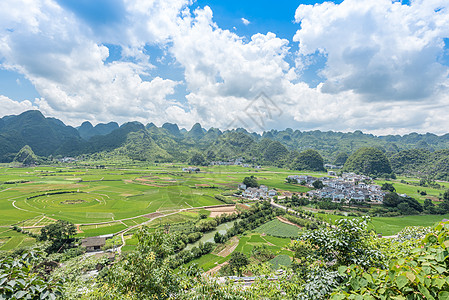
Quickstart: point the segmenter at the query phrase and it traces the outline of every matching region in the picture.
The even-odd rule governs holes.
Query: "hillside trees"
[[[353,154],[349,157],[344,166],[343,170],[349,172],[353,172],[366,175],[377,176],[388,175],[392,173],[392,170],[389,162],[384,153],[380,150],[376,148],[372,147],[365,147],[358,150]]]
[[[293,163],[292,166],[293,169],[298,170],[321,171],[325,171],[324,166],[324,161],[320,154],[315,150],[313,150],[309,149],[304,151],[299,154]]]
[[[266,162],[270,164],[273,164],[281,166],[284,164],[285,160],[289,153],[288,149],[278,141],[272,141],[268,146],[263,153],[263,157]]]
[[[338,154],[334,162],[335,165],[340,166],[344,165],[346,162],[349,156],[348,155],[346,152],[342,152]]]
[[[15,162],[19,162],[25,164],[23,165],[28,165],[35,164],[38,160],[38,159],[29,145],[25,145],[16,155],[14,159]]]
[[[206,160],[203,154],[199,152],[194,152],[190,158],[189,163],[191,165],[202,166],[206,165]]]
[[[248,177],[245,177],[243,180],[243,184],[244,184],[248,187],[252,187],[256,188],[260,186],[258,182],[257,183],[257,178],[252,175]]]
[[[72,247],[73,243],[75,240],[76,228],[74,224],[70,222],[63,220],[57,220],[57,222],[52,224],[47,225],[41,229],[40,240],[45,241],[50,241],[51,245],[48,247],[47,252],[51,253],[60,251]]]

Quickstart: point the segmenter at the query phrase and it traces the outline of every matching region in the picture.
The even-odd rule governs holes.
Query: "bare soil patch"
[[[244,204],[239,204],[241,203],[237,204],[236,204],[239,209],[246,210],[250,209],[250,207]]]
[[[236,206],[229,206],[225,207],[209,208],[205,209],[211,212],[210,217],[214,217],[213,218],[217,216],[221,216],[223,214],[231,214],[235,212],[236,212],[235,207]]]
[[[156,212],[154,213],[152,213],[142,216],[150,219],[160,216],[164,215],[163,214]]]
[[[210,187],[210,185],[208,184],[195,184],[196,187]]]
[[[216,274],[224,265],[228,264],[228,262],[224,262],[224,263],[218,265],[206,272],[205,272],[203,276],[207,275],[212,276]]]
[[[222,250],[217,254],[218,256],[225,257],[232,253],[235,250],[239,243],[239,241],[238,237],[234,236],[229,240],[229,244]]]
[[[145,182],[153,182],[156,180],[141,178],[137,178],[134,180],[138,181]]]
[[[292,225],[298,227],[298,228],[302,228],[302,227],[292,222],[291,222],[284,218],[280,216],[277,216],[277,219],[282,222],[286,224]]]

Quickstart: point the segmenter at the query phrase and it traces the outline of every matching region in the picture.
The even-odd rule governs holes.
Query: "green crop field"
[[[114,233],[127,228],[141,224],[149,220],[146,215],[157,212],[165,215],[175,212],[179,212],[149,222],[148,226],[157,227],[170,223],[180,223],[195,219],[198,212],[181,210],[224,204],[214,196],[224,193],[232,193],[245,176],[255,175],[259,183],[275,189],[301,193],[308,191],[307,187],[285,183],[285,177],[294,174],[306,174],[323,177],[325,173],[301,172],[270,167],[255,169],[238,166],[203,166],[200,173],[190,173],[182,172],[182,164],[129,165],[119,164],[108,164],[105,169],[92,168],[88,165],[42,166],[31,168],[20,168],[0,165],[0,226],[8,227],[15,224],[37,234],[41,227],[53,223],[60,218],[80,225],[80,237]],[[429,225],[445,216],[420,216],[414,217],[373,219],[374,228],[385,235],[392,234],[409,225]],[[265,240],[275,237],[295,237],[300,229],[276,220],[265,225],[257,232],[267,234]],[[403,184],[398,181],[393,181],[399,193],[405,193],[422,201],[427,197],[417,193],[417,189],[426,191],[430,197],[438,197],[443,190],[424,188]],[[23,240],[0,237],[0,245],[7,248],[18,243],[22,245],[30,242],[25,234],[18,234]],[[111,222],[105,225],[98,225],[104,222]],[[251,243],[256,243],[256,236]],[[279,246],[273,241],[272,245]],[[405,179],[410,182],[414,179]],[[211,214],[203,209],[204,213]]]
[[[272,265],[272,268],[275,270],[287,267],[291,265],[292,263],[290,256],[283,254],[277,256],[276,257],[269,261]]]
[[[396,234],[404,228],[408,226],[431,226],[438,222],[442,221],[444,219],[449,219],[449,214],[445,215],[417,215],[411,216],[389,217],[375,217],[371,218],[370,228],[374,229],[378,233],[380,233],[385,236],[394,235]],[[318,214],[326,220],[330,222],[343,218],[354,218],[335,215],[323,214]]]
[[[424,187],[401,183],[400,180],[394,180],[392,181],[376,181],[377,184],[381,185],[386,182],[393,183],[397,193],[402,194],[406,194],[411,197],[416,199],[420,202],[423,203],[426,198],[429,198],[435,201],[444,193],[445,189],[437,189],[428,187]],[[414,179],[407,178],[406,181],[411,182],[419,182],[419,179],[412,180]],[[417,190],[426,192],[427,195],[421,195]],[[438,183],[446,187],[445,183]]]
[[[276,219],[262,225],[255,229],[256,232],[265,234],[277,237],[297,237],[300,230],[298,227],[292,225],[286,224]]]
[[[246,176],[253,175],[257,177],[260,183],[272,188],[297,192],[304,192],[310,189],[306,187],[283,183],[287,175],[302,173],[278,168],[249,169],[238,166],[215,166],[203,167],[203,172],[190,174],[182,171],[182,165],[165,164],[142,167],[119,168],[113,167],[98,169],[80,166],[20,168],[0,167],[0,226],[16,224],[23,226],[44,226],[59,218],[79,224],[106,222],[136,217],[155,212],[168,212],[186,208],[223,204],[213,196],[228,190],[235,190],[238,184]],[[126,227],[135,225],[133,221],[125,221]]]
[[[264,245],[271,251],[276,255],[283,257],[283,256],[292,257],[294,252],[288,251],[285,247],[290,244],[291,240],[287,238],[280,238],[269,236],[263,236],[258,233],[249,233],[246,235],[239,238],[239,243],[234,251],[241,252],[250,257],[252,252],[255,246],[259,246]],[[221,257],[213,254],[207,254],[186,264],[186,265],[190,265],[194,263],[198,264],[198,266],[206,271],[211,269],[219,264],[223,263],[227,261],[231,258],[231,254],[225,257]],[[286,258],[278,258],[282,263],[286,263]]]

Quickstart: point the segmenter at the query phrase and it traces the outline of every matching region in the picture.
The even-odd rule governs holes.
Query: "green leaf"
[[[345,266],[340,266],[338,269],[338,273],[341,275],[345,275],[348,268]]]
[[[446,248],[444,249],[449,248],[449,240],[445,240],[447,241],[443,242],[442,246],[443,244],[443,248]]]
[[[418,285],[418,288],[421,293],[428,299],[434,300],[434,297],[431,296],[428,290],[425,286],[421,285]]]
[[[42,293],[41,292],[40,299],[44,299],[47,298],[48,294],[49,296],[49,291],[48,290],[46,291]]]
[[[434,279],[435,283],[440,290],[445,283],[445,280],[444,280],[440,278],[436,278]]]
[[[406,272],[405,275],[412,283],[415,279],[417,277],[411,272]]]
[[[442,291],[438,293],[438,298],[441,299],[449,299],[449,292],[447,291]]]
[[[395,279],[397,285],[399,289],[402,289],[408,282],[408,278],[405,276],[401,275],[397,277],[396,280]]]
[[[28,293],[24,291],[19,291],[15,293],[14,296],[18,299],[22,298]]]

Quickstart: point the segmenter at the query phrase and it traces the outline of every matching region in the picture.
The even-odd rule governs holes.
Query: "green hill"
[[[372,175],[379,176],[392,173],[391,165],[384,153],[378,149],[374,147],[365,147],[358,150],[349,157],[344,165],[343,170],[367,175]]]

